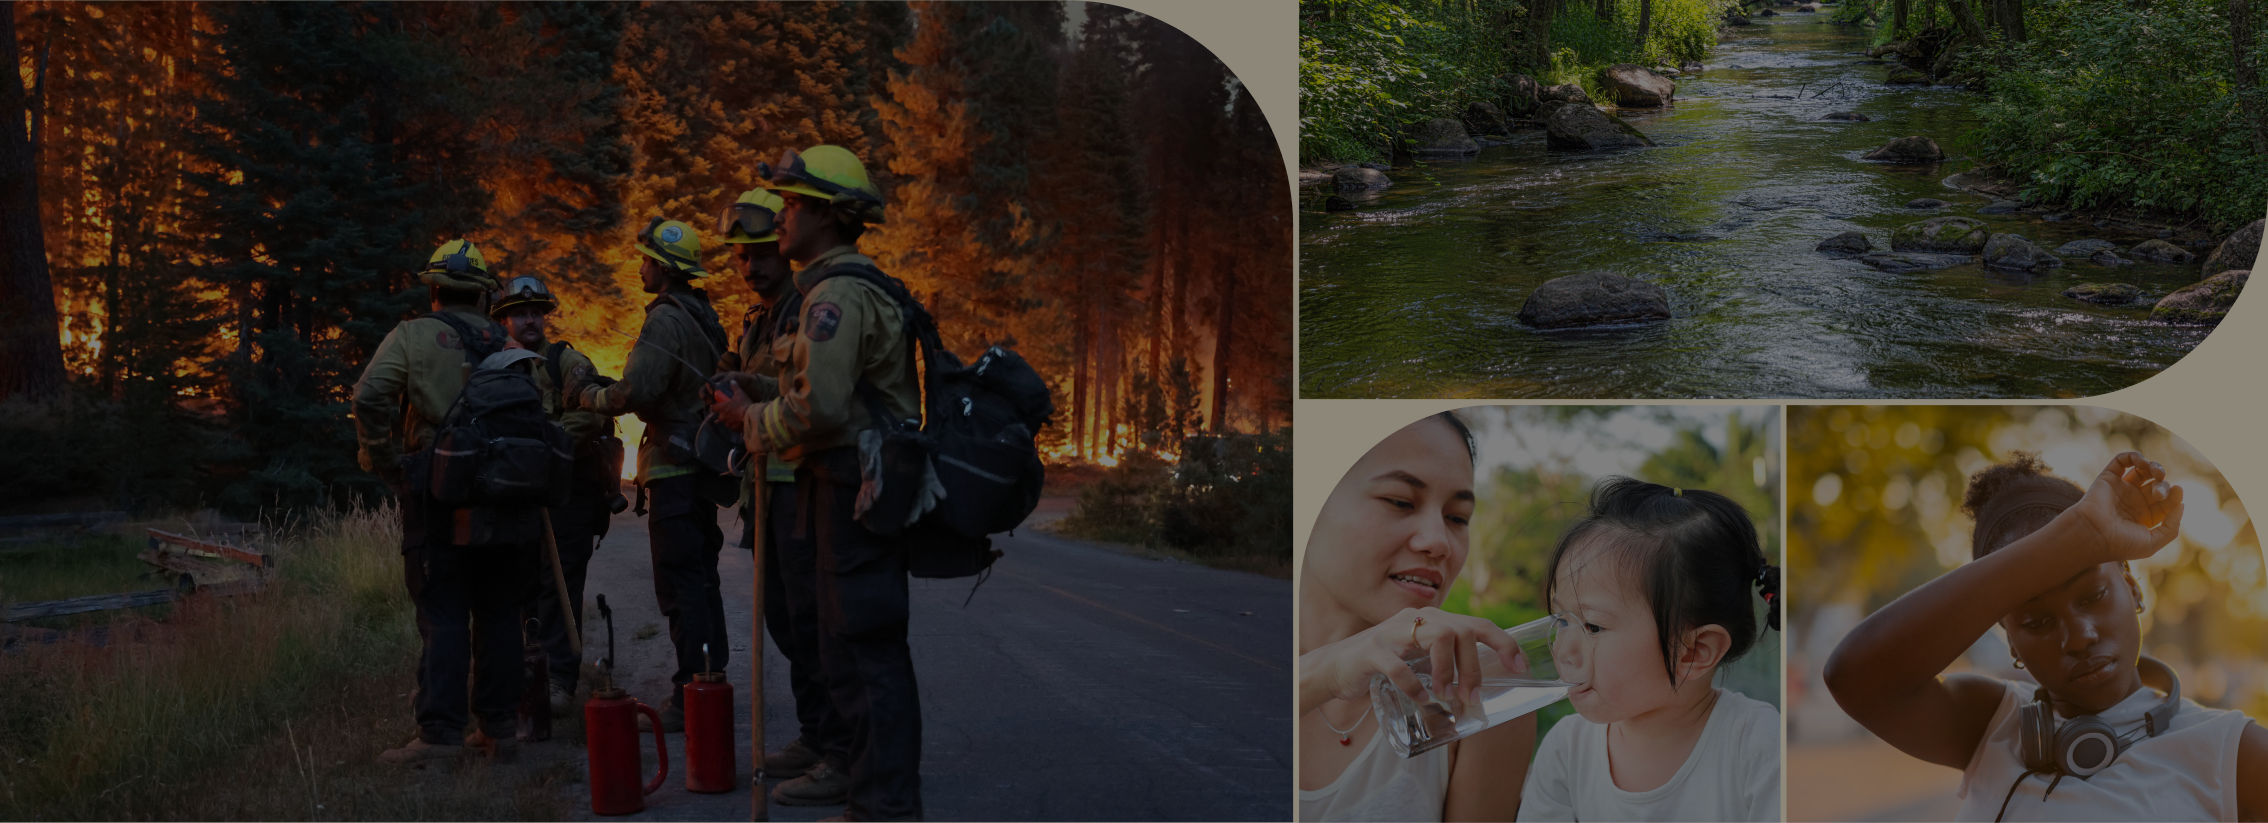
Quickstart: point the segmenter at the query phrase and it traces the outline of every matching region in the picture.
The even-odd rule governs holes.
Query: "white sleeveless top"
[[[2235,820],[2238,812],[2236,776],[2240,736],[2251,720],[2241,712],[2205,708],[2184,698],[2166,733],[2134,742],[2106,769],[2085,780],[2067,775],[2048,793],[2053,776],[2035,774],[2014,785],[2025,770],[2018,755],[2018,707],[2033,700],[2037,685],[2009,681],[2003,698],[1965,772],[1959,796],[1963,801],[1957,821],[1992,821],[1999,813],[2006,797],[2006,821],[2059,821]],[[2122,735],[2141,727],[2145,712],[2165,699],[2162,694],[2144,686],[2099,716]]]
[[[1450,776],[1449,746],[1444,746],[1412,758],[1401,758],[1384,740],[1384,733],[1374,733],[1364,749],[1336,780],[1318,791],[1298,790],[1298,820],[1307,823],[1327,821],[1360,821],[1368,823],[1406,823],[1441,820]]]

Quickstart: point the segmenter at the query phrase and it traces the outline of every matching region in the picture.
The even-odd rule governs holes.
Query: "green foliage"
[[[15,502],[64,498],[100,498],[108,506],[139,512],[170,507],[202,506],[211,478],[199,466],[219,453],[223,433],[215,422],[163,403],[163,399],[139,396],[143,390],[131,384],[133,391],[125,402],[90,398],[82,387],[70,386],[62,398],[42,404],[18,398],[0,405],[0,500]]]
[[[1996,51],[2008,63],[1988,80],[1993,99],[1976,110],[1985,123],[1965,137],[1974,155],[2025,182],[2028,196],[2083,207],[2131,207],[2197,214],[2224,226],[2256,220],[2268,205],[2268,160],[2253,151],[2251,124],[2237,104],[2229,32],[2219,3],[2200,0],[2061,0],[2032,7],[2028,13],[2029,40]]]
[[[1132,451],[1104,475],[1081,489],[1076,507],[1059,527],[1067,535],[1183,551],[1198,559],[1266,569],[1288,568],[1291,556],[1290,496],[1292,475],[1291,436],[1288,429],[1269,434],[1196,435],[1185,440],[1183,458],[1172,464],[1145,451]]]

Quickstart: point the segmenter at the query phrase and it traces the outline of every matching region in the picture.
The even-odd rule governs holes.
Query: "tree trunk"
[[[1642,51],[1646,42],[1650,26],[1651,0],[1640,0],[1640,14],[1635,45]]]
[[[1551,26],[1554,13],[1558,4],[1555,0],[1541,0],[1530,5],[1525,26],[1525,40],[1526,62],[1529,68],[1536,71],[1548,70],[1551,65]]]
[[[1089,314],[1086,301],[1082,300],[1076,317],[1075,326],[1079,331],[1076,335],[1073,383],[1071,443],[1074,453],[1083,456],[1090,456],[1087,444],[1087,405],[1090,351],[1088,334]]]
[[[1987,42],[1984,30],[1963,0],[1945,0],[1946,7],[1951,13],[1963,32],[1974,44],[1981,45]]]
[[[2022,0],[2002,0],[2003,4],[2000,19],[2004,34],[2010,42],[2024,43],[2028,38],[2023,13]]]
[[[39,217],[36,144],[27,135],[26,111],[30,102],[19,76],[11,70],[0,82],[0,400],[16,396],[49,397],[59,393],[65,380],[53,290]],[[20,3],[9,2],[0,17],[0,43],[13,66],[19,52],[14,19]]]
[[[2248,0],[2230,0],[2228,14],[2230,22],[2233,48],[2233,75],[2238,103],[2250,122],[2256,155],[2268,156],[2268,111],[2264,111],[2260,95],[2258,68],[2253,59],[2255,40],[2250,17]]]
[[[1897,41],[1907,36],[1910,0],[1894,0],[1893,11],[1892,40]]]
[[[1225,431],[1229,384],[1229,360],[1233,349],[1234,311],[1236,304],[1236,286],[1237,276],[1232,270],[1221,274],[1222,289],[1216,323],[1216,338],[1212,361],[1212,404],[1208,430],[1217,433]]]

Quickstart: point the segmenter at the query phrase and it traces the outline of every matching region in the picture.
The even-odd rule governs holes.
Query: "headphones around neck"
[[[2057,723],[2050,699],[2044,689],[2037,691],[2035,700],[2020,707],[2019,730],[2019,755],[2025,769],[2044,774],[2069,775],[2086,779],[2108,768],[2133,742],[2167,732],[2181,702],[2179,678],[2164,663],[2145,656],[2138,659],[2137,669],[2142,675],[2161,674],[2168,684],[2165,700],[2145,713],[2143,728],[2122,736],[2097,715],[2088,715]]]

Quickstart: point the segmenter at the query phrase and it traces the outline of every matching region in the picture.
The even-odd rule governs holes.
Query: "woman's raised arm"
[[[2099,473],[2081,500],[2040,529],[1904,595],[1862,621],[1837,647],[1822,672],[1826,685],[1845,712],[1882,739],[1911,756],[1957,769],[1966,766],[2000,701],[2002,687],[1993,679],[1972,675],[1937,676],[1994,623],[2030,599],[2097,564],[2147,558],[2177,535],[2182,511],[2180,488],[2165,489],[2163,470],[2135,453],[2119,454]]]

